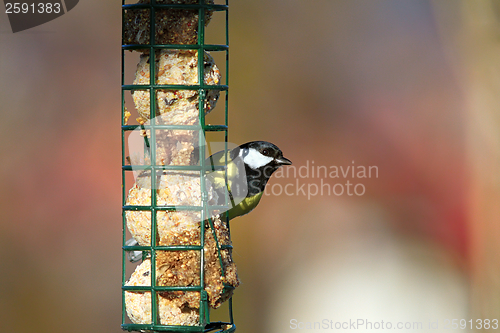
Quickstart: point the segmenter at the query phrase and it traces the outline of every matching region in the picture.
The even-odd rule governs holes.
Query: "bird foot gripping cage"
[[[191,332],[235,332],[232,313],[232,292],[239,282],[231,254],[231,244],[227,214],[228,196],[225,206],[216,206],[216,194],[205,180],[206,173],[216,167],[205,163],[206,151],[205,135],[210,132],[222,132],[224,136],[224,148],[227,152],[228,86],[228,0],[223,4],[214,4],[214,0],[142,0],[130,5],[122,0],[122,167],[123,217],[122,329],[130,331]],[[225,12],[226,45],[205,44],[205,28],[214,12]],[[225,125],[205,125],[205,115],[214,108],[221,92],[225,92],[224,113]],[[133,83],[126,82],[125,51],[141,54]],[[210,309],[218,307],[228,299],[228,321],[210,322]],[[225,84],[221,84],[221,75],[209,51],[225,53]],[[130,261],[143,260],[130,275],[127,271]],[[126,100],[131,95],[135,111],[127,111]],[[129,118],[137,111],[136,124],[129,124]],[[125,184],[132,174],[135,183],[131,186]],[[134,239],[128,241],[127,230]]]

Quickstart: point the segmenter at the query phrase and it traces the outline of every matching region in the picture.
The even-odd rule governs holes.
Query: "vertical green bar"
[[[228,151],[227,143],[228,145],[228,131],[229,127],[228,118],[228,108],[229,88],[229,0],[226,0],[226,32],[226,43],[227,47],[226,52],[226,81],[225,83],[228,87],[226,91],[225,102],[225,124],[227,128],[225,134],[225,151]],[[233,304],[231,296],[228,303],[229,311],[229,317],[231,325],[234,325],[234,321],[232,304]],[[228,230],[229,236],[230,238],[230,228],[229,217],[227,213],[225,216],[225,220]],[[226,200],[225,205],[229,205],[229,199],[226,191]],[[226,152],[225,162],[225,166],[227,169],[227,159],[228,155]],[[226,185],[228,181],[226,172],[225,177]]]
[[[155,45],[155,10],[156,0],[151,0],[150,9],[150,43],[149,47],[150,55],[150,83],[149,87],[150,95],[150,152],[151,174],[151,181],[150,185],[151,189],[151,264],[151,303],[152,307],[151,311],[152,319],[152,324],[155,326],[159,324],[158,316],[156,286],[156,246],[157,224],[157,213],[156,172],[154,166],[156,166],[156,135],[155,126],[156,94],[155,88],[153,87],[156,83],[155,49],[153,45]]]
[[[126,254],[124,250],[122,250],[122,286],[124,286],[126,281]],[[126,231],[125,233],[126,223],[125,213],[122,208],[122,246],[126,245],[125,244],[126,239]],[[125,85],[124,62],[124,51],[122,47],[121,52],[121,86]],[[125,200],[126,195],[125,190],[125,172],[122,167],[121,173],[122,179],[122,206],[125,205]],[[121,142],[122,166],[124,165],[125,157],[125,143],[124,132],[121,128]],[[125,90],[121,89],[121,125],[124,126],[124,112],[125,106],[124,95],[124,91]],[[122,290],[122,324],[125,324],[125,315],[126,311],[125,306],[125,292],[126,291]],[[124,11],[123,6],[121,10],[122,16],[122,38],[124,34]],[[122,7],[124,4],[126,0],[122,0]]]
[[[228,102],[229,88],[225,92],[225,103],[224,107],[225,115],[225,124],[227,128],[225,132],[225,152],[226,150],[225,159],[225,166],[227,169],[228,159],[227,155],[228,149],[227,145],[228,141]],[[229,87],[229,34],[228,19],[229,17],[228,8],[226,10],[226,44],[228,47],[226,50],[226,80],[225,84]],[[227,190],[224,196],[226,196],[225,201],[225,206],[230,205]],[[229,218],[227,213],[225,216],[225,221],[227,226],[229,232]],[[227,186],[228,181],[227,177],[227,173],[225,173],[225,181]],[[226,0],[226,5],[228,6],[228,0]]]
[[[200,242],[201,246],[200,255],[200,284],[201,288],[200,295],[200,306],[199,313],[201,326],[204,326],[211,321],[209,320],[208,313],[204,277],[204,262],[205,228],[205,220],[207,216],[207,196],[205,180],[205,176],[206,172],[205,167],[205,146],[206,142],[205,129],[205,114],[204,110],[205,90],[200,88],[198,92],[199,104],[198,106],[199,112],[200,125],[201,129],[199,133],[199,154],[201,170],[200,173],[200,186],[202,205],[200,228]],[[204,0],[199,0],[200,7],[198,10],[198,47],[198,82],[200,86],[204,86],[204,43],[205,33],[204,29],[205,25],[205,9],[200,5],[204,5]]]

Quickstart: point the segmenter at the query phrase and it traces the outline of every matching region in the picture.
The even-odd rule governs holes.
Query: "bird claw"
[[[143,255],[142,251],[127,251],[127,257],[130,262],[134,263],[139,261],[142,259]],[[138,244],[137,240],[136,240],[133,238],[129,239],[125,242],[126,247],[127,246],[137,246]]]

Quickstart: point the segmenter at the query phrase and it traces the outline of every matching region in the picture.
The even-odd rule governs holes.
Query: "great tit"
[[[264,141],[253,141],[241,145],[227,152],[227,167],[221,168],[215,168],[215,166],[221,167],[225,166],[226,160],[226,156],[225,151],[221,151],[214,154],[207,158],[205,163],[210,169],[206,176],[206,184],[213,187],[218,195],[218,200],[217,205],[225,205],[226,195],[229,200],[229,207],[228,214],[229,220],[249,213],[257,206],[261,199],[266,185],[271,176],[279,167],[293,164],[290,160],[284,157],[282,151],[274,144]],[[141,260],[142,256],[142,251],[129,251],[128,255],[130,262],[135,262]],[[127,240],[126,245],[133,246],[138,244],[134,238]],[[227,184],[226,181],[226,170],[227,172]]]
[[[218,205],[224,205],[228,195],[229,199],[229,206],[228,215],[230,220],[236,217],[250,213],[257,206],[261,199],[266,185],[272,174],[280,167],[286,165],[292,165],[291,161],[284,157],[282,151],[274,144],[264,141],[253,141],[241,145],[227,152],[227,167],[223,170],[213,168],[207,177],[218,194]],[[224,166],[226,158],[224,151],[221,151],[212,155],[206,160],[206,164],[210,166]],[[225,174],[227,170],[227,185],[226,183]]]

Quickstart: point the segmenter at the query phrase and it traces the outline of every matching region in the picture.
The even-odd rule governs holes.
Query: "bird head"
[[[290,160],[284,157],[282,151],[275,145],[269,142],[263,141],[253,141],[241,145],[233,150],[234,157],[240,157],[248,168],[255,170],[259,170],[265,172],[268,177],[281,166],[293,164]]]

